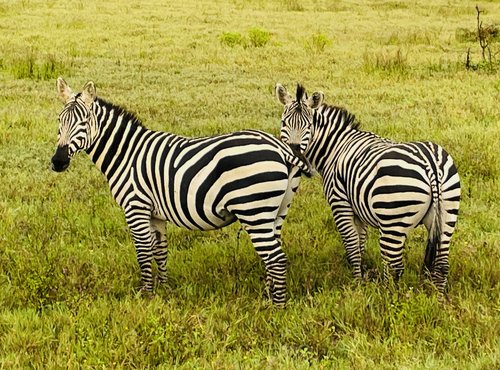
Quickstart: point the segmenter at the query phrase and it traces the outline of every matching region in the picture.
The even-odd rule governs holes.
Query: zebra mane
[[[361,122],[358,120],[354,114],[349,112],[348,110],[343,107],[329,105],[327,104],[323,104],[323,112],[338,111],[338,118],[343,118],[344,125],[347,127],[348,126],[356,130],[359,130],[361,126]]]
[[[298,84],[297,83],[296,97],[296,101],[299,102],[301,101],[305,92],[305,88],[302,85]]]
[[[108,110],[114,110],[118,116],[123,114],[124,120],[125,120],[131,123],[136,126],[145,127],[138,117],[133,113],[122,107],[98,97],[96,99],[101,106],[105,106]]]

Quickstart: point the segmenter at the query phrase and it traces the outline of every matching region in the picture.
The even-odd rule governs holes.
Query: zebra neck
[[[314,116],[313,131],[310,145],[306,152],[306,156],[316,170],[323,176],[325,171],[330,167],[332,163],[336,163],[341,155],[353,145],[360,140],[369,136],[377,136],[368,132],[360,131],[348,121],[338,115],[331,115],[331,111],[325,113],[319,114]]]
[[[87,152],[90,158],[103,174],[110,180],[117,169],[124,163],[132,157],[139,146],[141,139],[148,130],[142,126],[135,117],[121,108],[106,103],[96,108],[96,137]]]

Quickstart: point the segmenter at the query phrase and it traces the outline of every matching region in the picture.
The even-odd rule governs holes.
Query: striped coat
[[[57,150],[52,159],[52,169],[63,172],[69,165],[70,159],[76,152],[85,151],[98,168],[107,178],[113,197],[123,209],[134,240],[142,278],[142,289],[149,291],[153,289],[152,260],[157,262],[160,282],[166,281],[166,250],[165,221],[192,230],[209,230],[221,228],[238,220],[248,233],[257,252],[266,266],[268,291],[274,303],[284,306],[286,293],[286,257],[281,248],[281,228],[294,194],[298,187],[301,172],[309,172],[309,167],[292,153],[289,147],[267,133],[250,130],[206,138],[187,138],[164,132],[150,130],[144,127],[136,117],[122,108],[96,97],[94,83],[88,82],[81,93],[75,95],[63,79],[59,77],[56,88],[65,105],[59,116],[59,133]]]
[[[424,224],[429,233],[424,265],[431,274],[432,279],[439,292],[443,293],[446,285],[449,267],[448,258],[450,241],[457,220],[460,197],[460,183],[457,170],[450,155],[440,146],[431,142],[396,143],[370,132],[360,130],[354,115],[344,109],[324,104],[322,93],[316,92],[307,98],[303,86],[298,86],[295,99],[291,97],[283,86],[277,84],[276,91],[278,99],[284,106],[281,124],[281,139],[289,144],[322,175],[325,196],[329,203],[338,229],[342,237],[348,260],[353,267],[356,279],[361,277],[361,256],[365,247],[367,226],[379,228],[381,253],[385,264],[385,276],[388,280],[391,274],[397,279],[403,271],[403,246],[408,233],[419,224]]]

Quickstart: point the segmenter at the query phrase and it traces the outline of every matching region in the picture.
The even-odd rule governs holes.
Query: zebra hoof
[[[155,295],[154,294],[152,288],[143,286],[138,290],[137,295],[144,299],[150,300],[153,299]]]
[[[162,286],[166,286],[168,282],[168,279],[166,278],[158,278],[158,285]]]
[[[278,303],[274,303],[273,306],[274,307],[277,309],[281,310],[285,310],[286,308],[286,304],[285,302],[282,302]]]

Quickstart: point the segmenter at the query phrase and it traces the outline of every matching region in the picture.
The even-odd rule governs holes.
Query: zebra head
[[[92,111],[92,106],[96,97],[96,92],[94,83],[90,81],[85,84],[81,93],[74,93],[65,81],[65,80],[59,77],[56,84],[59,97],[64,103],[64,107],[59,116],[58,142],[56,151],[51,160],[51,169],[57,172],[62,172],[69,166],[71,157],[78,152],[88,149],[90,145],[95,126],[95,116]]]
[[[295,101],[283,85],[277,84],[275,88],[276,97],[280,103],[284,105],[284,110],[281,119],[280,137],[282,141],[288,144],[294,152],[303,154],[308,147],[311,137],[311,132],[313,120],[313,110],[318,108],[322,104],[324,97],[323,92],[314,92],[311,97],[308,97],[303,86],[299,84],[297,86]]]

